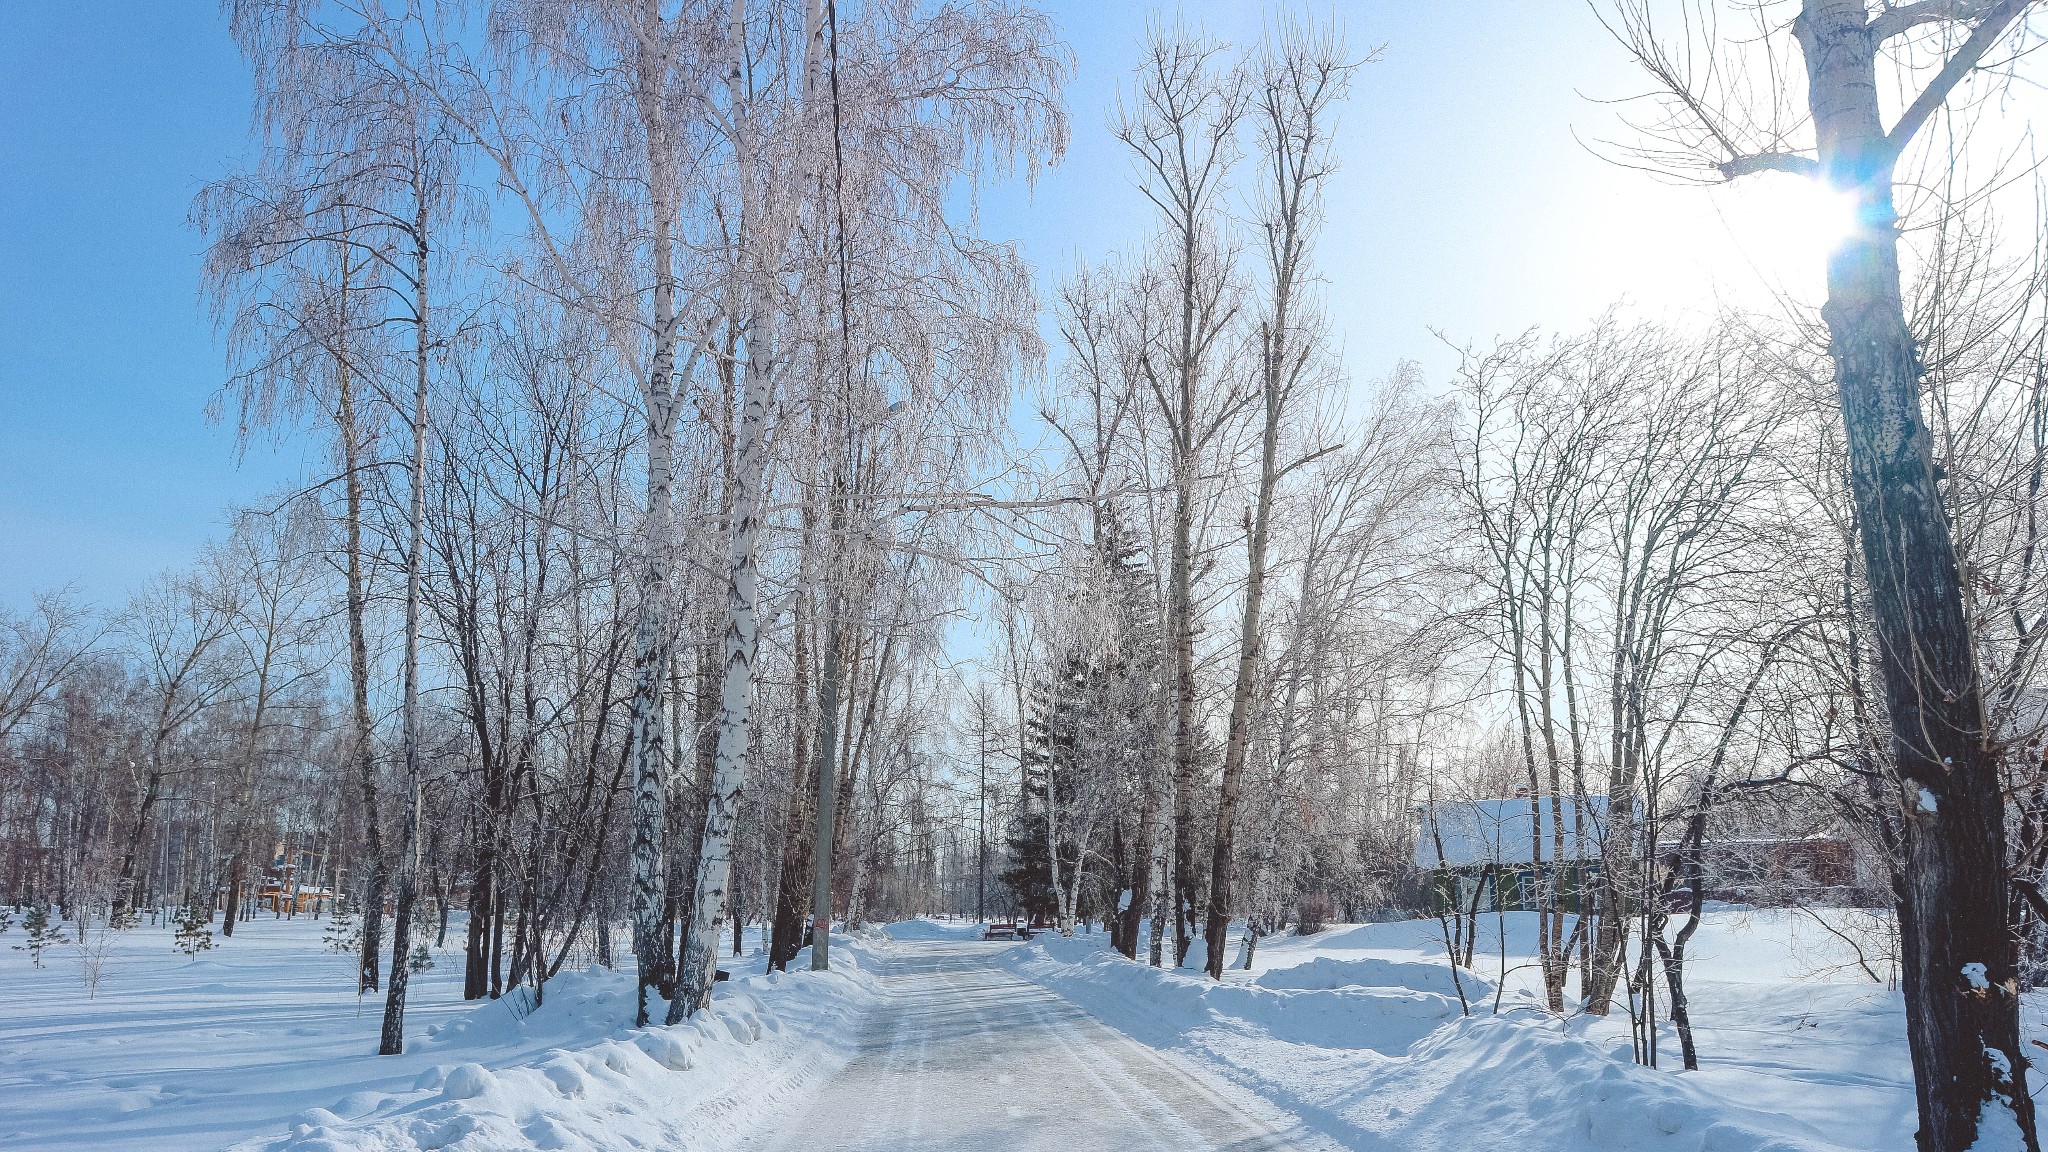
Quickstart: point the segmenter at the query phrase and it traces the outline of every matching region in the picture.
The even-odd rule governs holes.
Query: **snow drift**
[[[296,1116],[289,1133],[240,1143],[234,1152],[411,1152],[432,1149],[478,1152],[528,1148],[573,1150],[668,1149],[699,1136],[710,1120],[728,1137],[742,1136],[840,1065],[850,1051],[858,1018],[874,994],[867,950],[850,943],[836,947],[832,971],[810,973],[805,953],[787,974],[757,975],[722,984],[711,1010],[675,1027],[624,1028],[632,1006],[633,979],[629,973],[593,970],[550,981],[543,1005],[526,1008],[500,1000],[438,1030],[416,1048],[437,1061],[420,1073],[410,1090],[376,1097],[358,1094]],[[496,1047],[520,1033],[586,1038],[495,1068],[461,1057]]]
[[[1506,990],[1502,1015],[1491,1015],[1492,984],[1463,972],[1474,1015],[1462,1015],[1447,965],[1369,957],[1284,956],[1299,963],[1258,974],[1233,973],[1221,984],[1185,970],[1165,972],[1123,959],[1097,937],[1043,940],[1016,950],[1007,961],[1012,970],[1047,987],[1138,1040],[1192,1059],[1261,1095],[1347,1147],[1372,1150],[1479,1147],[1558,1152],[1603,1148],[1713,1152],[1844,1152],[1875,1147],[1860,1120],[1832,1133],[1731,1100],[1705,1079],[1638,1067],[1607,1040],[1541,1011],[1521,989]]]

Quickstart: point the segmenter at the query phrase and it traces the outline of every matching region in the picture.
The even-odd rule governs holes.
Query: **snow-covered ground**
[[[1219,987],[1189,969],[1167,974],[1121,960],[1100,936],[1041,940],[1011,956],[1010,966],[1142,1041],[1181,1055],[1259,1093],[1350,1148],[1372,1149],[1513,1148],[1538,1152],[1601,1148],[1772,1151],[1910,1149],[1916,1120],[1900,995],[1865,975],[1853,949],[1806,913],[1726,908],[1712,913],[1695,937],[1688,986],[1703,1069],[1681,1074],[1678,1041],[1667,1020],[1660,1031],[1660,1070],[1632,1064],[1628,1016],[1556,1018],[1541,1008],[1532,915],[1489,916],[1479,936],[1478,977],[1463,975],[1472,1015],[1463,1017],[1435,921],[1343,926],[1309,937],[1271,938],[1258,951],[1252,972],[1232,971]],[[2028,1035],[2041,1035],[2040,1003],[2029,1002]],[[1506,928],[1504,983],[1500,930]]]
[[[630,1028],[631,975],[594,969],[551,980],[537,1010],[523,994],[491,1002],[462,1002],[459,950],[440,953],[433,969],[413,976],[403,1056],[375,1057],[383,999],[353,995],[350,959],[322,947],[323,922],[258,918],[194,960],[175,952],[169,929],[144,926],[118,935],[96,998],[87,999],[74,947],[53,948],[36,971],[26,952],[0,946],[0,1149],[295,1152],[672,1148],[708,1129],[736,1141],[830,1076],[851,1054],[860,1017],[874,996],[869,949],[856,941],[835,947],[833,973],[811,974],[806,952],[787,976],[762,976],[758,957],[725,962],[737,978],[720,986],[713,1019],[636,1032]],[[21,943],[16,931],[0,937],[0,945]]]
[[[373,1056],[382,1000],[356,1001],[347,958],[322,948],[323,922],[257,919],[194,961],[175,952],[168,928],[143,927],[118,936],[96,998],[86,997],[75,948],[57,947],[36,971],[24,951],[0,946],[0,1148],[383,1152],[429,1149],[829,1148],[1162,1147],[1581,1150],[1611,1148],[1713,1152],[1809,1152],[1909,1148],[1915,1120],[1900,1001],[1834,933],[1801,913],[1717,909],[1695,937],[1691,989],[1703,1070],[1679,1073],[1677,1040],[1666,1023],[1658,1071],[1631,1064],[1627,1016],[1556,1018],[1540,1008],[1530,916],[1488,919],[1479,937],[1480,973],[1463,975],[1472,1015],[1462,1016],[1434,921],[1362,925],[1266,941],[1253,968],[1215,986],[1191,970],[1162,972],[1115,957],[1102,934],[1008,946],[976,943],[974,926],[917,920],[835,945],[835,972],[763,977],[757,955],[731,961],[712,1018],[673,1028],[628,1029],[631,976],[597,969],[551,980],[545,1001],[461,1002],[458,952],[415,978],[405,1056]],[[2029,998],[2027,1038],[2044,1036],[2039,1001]]]
[[[742,1145],[751,1152],[1087,1152],[1152,1148],[1177,1152],[1251,1152],[1256,1149],[1340,1152],[1340,1146],[1299,1123],[1285,1111],[1208,1071],[1121,1034],[1057,994],[1007,971],[1000,961],[1025,946],[987,941],[950,927],[917,922],[890,927],[898,942],[880,979],[884,995],[868,1017],[857,1057],[805,1109]]]

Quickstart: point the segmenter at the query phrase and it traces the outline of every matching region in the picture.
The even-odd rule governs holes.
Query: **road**
[[[1327,1146],[1321,1141],[1289,1135],[1290,1124],[1262,1101],[1107,1027],[1048,990],[1008,973],[997,963],[1007,944],[972,941],[900,943],[882,980],[888,997],[869,1017],[857,1056],[804,1107],[751,1144],[761,1152],[893,1152],[897,1150],[1047,1152],[1226,1150],[1248,1152]]]

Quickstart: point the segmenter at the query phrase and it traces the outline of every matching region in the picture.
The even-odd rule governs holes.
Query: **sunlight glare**
[[[1730,242],[1764,279],[1783,285],[1813,283],[1823,276],[1828,257],[1858,229],[1858,206],[1855,194],[1839,190],[1822,180],[1776,174],[1765,174],[1731,185],[1721,207]]]

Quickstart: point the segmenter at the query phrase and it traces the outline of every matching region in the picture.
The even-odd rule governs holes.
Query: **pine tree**
[[[53,925],[50,920],[47,907],[39,902],[25,916],[23,926],[28,934],[25,943],[12,946],[17,950],[29,950],[34,967],[40,969],[42,955],[48,949],[64,942],[65,938],[61,923]]]
[[[408,960],[408,971],[415,973],[423,972],[433,968],[434,964],[433,956],[430,948],[423,938],[416,942]]]
[[[207,908],[195,897],[188,902],[176,923],[175,945],[181,952],[196,959],[198,953],[212,948],[211,910]]]

